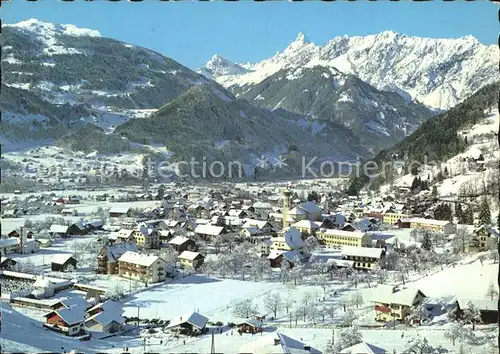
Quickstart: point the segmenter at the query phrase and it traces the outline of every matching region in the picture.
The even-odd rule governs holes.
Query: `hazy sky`
[[[2,19],[4,23],[12,23],[34,18],[44,21],[65,24],[69,23],[80,27],[96,29],[104,36],[150,48],[168,56],[191,68],[196,68],[204,64],[214,54],[219,54],[230,60],[238,62],[255,62],[266,58],[282,50],[302,31],[314,43],[323,44],[333,37],[340,35],[368,35],[390,30],[412,36],[439,38],[456,38],[471,34],[484,44],[496,44],[499,31],[497,11],[500,7],[490,2],[437,1],[427,2],[330,2],[310,2],[294,3],[285,1],[263,2],[244,1],[233,2],[162,2],[155,0],[146,0],[141,3],[99,1],[87,2],[82,1],[66,2],[51,0],[41,0],[34,2],[16,0],[8,3],[2,2]]]

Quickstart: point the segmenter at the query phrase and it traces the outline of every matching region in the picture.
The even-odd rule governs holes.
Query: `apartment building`
[[[328,247],[337,248],[345,246],[362,247],[372,247],[372,239],[370,235],[362,232],[358,230],[352,231],[348,231],[333,229],[321,229],[316,232],[316,237],[321,241]]]
[[[342,248],[341,256],[345,260],[354,261],[354,267],[358,269],[368,270],[372,270],[382,265],[383,258],[385,257],[385,250],[381,248],[355,247],[347,246]]]
[[[166,271],[165,273],[166,262],[161,258],[157,256],[141,254],[135,252],[127,251],[118,260],[118,273],[120,277],[136,279],[149,283],[155,283],[163,281],[166,279]]]

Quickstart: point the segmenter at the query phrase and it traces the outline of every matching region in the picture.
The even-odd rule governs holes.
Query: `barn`
[[[70,254],[58,254],[53,256],[51,263],[51,270],[53,271],[64,272],[70,270],[71,268],[76,269],[77,265],[77,260]]]

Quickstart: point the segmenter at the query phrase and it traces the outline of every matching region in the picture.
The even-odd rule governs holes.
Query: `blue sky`
[[[150,48],[168,56],[191,68],[202,66],[215,53],[237,62],[255,62],[269,57],[282,50],[302,31],[314,43],[323,44],[333,37],[340,35],[365,35],[390,30],[412,36],[439,38],[455,38],[471,34],[484,44],[496,44],[499,31],[497,12],[499,7],[489,2],[466,3],[461,1],[449,2],[436,1],[423,3],[341,2],[332,3],[320,2],[289,3],[284,1],[255,3],[248,1],[230,3],[216,2],[162,2],[155,0],[146,0],[140,3],[98,1],[90,2],[76,1],[72,3],[53,0],[40,0],[36,2],[16,0],[2,4],[2,19],[4,23],[12,23],[33,18],[48,22],[73,24],[79,27],[97,29],[104,36]]]

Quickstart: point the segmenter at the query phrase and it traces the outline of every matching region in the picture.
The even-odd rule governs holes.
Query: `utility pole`
[[[212,333],[211,348],[211,354],[215,354],[216,353],[215,348],[215,340],[214,333]]]
[[[335,331],[336,330],[332,329],[332,348],[334,347],[335,341]]]
[[[137,326],[139,327],[140,320],[139,319],[139,313],[140,307],[137,307]]]

